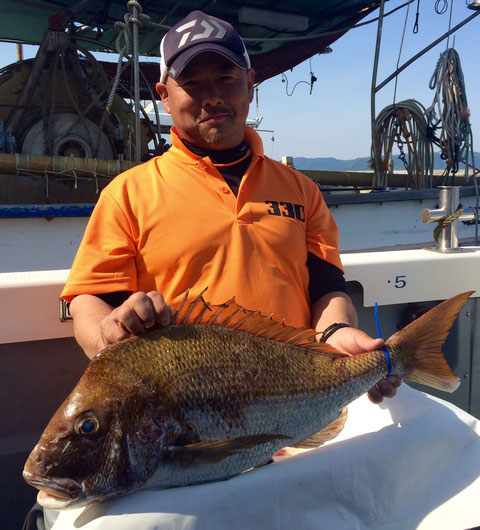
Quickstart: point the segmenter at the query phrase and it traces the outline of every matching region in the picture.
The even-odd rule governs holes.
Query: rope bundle
[[[434,230],[433,235],[435,243],[438,245],[438,241],[440,234],[445,228],[447,226],[452,223],[459,218],[463,214],[464,210],[463,206],[460,204],[456,211],[451,214],[451,215],[440,218],[436,227]]]
[[[427,123],[425,117],[425,108],[417,101],[410,99],[388,106],[380,112],[375,121],[373,135],[374,143],[372,147],[372,156],[371,165],[375,171],[378,187],[386,188],[388,184],[389,162],[392,157],[392,150],[395,142],[400,151],[399,159],[404,163],[407,174],[405,187],[424,188],[432,186],[433,166],[433,147],[427,136]]]
[[[441,149],[441,156],[446,162],[445,176],[451,173],[453,177],[459,168],[459,162],[468,157],[468,150],[470,143],[471,130],[469,120],[470,113],[467,103],[465,84],[459,56],[455,49],[449,48],[441,54],[429,84],[430,89],[435,90],[434,99],[431,106],[426,111],[426,116],[428,123],[428,131],[430,139]],[[439,136],[435,134],[438,129],[440,131]]]

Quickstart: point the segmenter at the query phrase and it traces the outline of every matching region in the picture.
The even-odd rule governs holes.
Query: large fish
[[[334,432],[341,428],[343,408],[387,375],[386,357],[382,350],[347,357],[326,344],[311,342],[315,334],[312,330],[296,329],[240,307],[232,300],[219,306],[209,306],[201,295],[192,302],[183,302],[177,309],[172,325],[108,346],[92,360],[77,385],[52,418],[25,465],[24,479],[40,490],[37,501],[45,507],[56,509],[77,507],[142,489],[178,486],[225,478],[265,463],[279,450],[305,440],[324,428]],[[443,302],[387,340],[393,374],[451,392],[459,386],[459,380],[448,366],[441,352],[441,347],[457,314],[471,293],[464,293]]]

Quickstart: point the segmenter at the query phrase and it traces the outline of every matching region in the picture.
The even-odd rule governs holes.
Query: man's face
[[[168,77],[165,84],[157,83],[156,87],[165,109],[172,117],[173,122],[181,138],[201,148],[218,150],[231,148],[241,143],[244,138],[244,129],[250,103],[253,98],[254,70],[241,70],[229,60],[218,53],[205,52],[192,59],[176,80]]]

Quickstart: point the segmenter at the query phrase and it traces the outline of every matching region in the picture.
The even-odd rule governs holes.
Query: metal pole
[[[377,30],[376,46],[375,51],[371,90],[371,126],[372,146],[374,165],[374,182],[372,183],[373,187],[378,187],[378,174],[379,170],[378,165],[378,155],[375,143],[375,125],[376,113],[375,104],[376,84],[378,68],[381,40],[383,23],[384,13],[384,8],[385,0],[381,0]]]
[[[439,209],[443,210],[447,215],[451,215],[457,210],[459,202],[459,187],[449,186],[441,186],[439,193]],[[458,247],[458,239],[456,233],[456,222],[452,222],[446,226],[439,234],[437,248],[443,251],[449,249]]]
[[[132,4],[133,31],[133,64],[134,86],[134,96],[135,118],[135,161],[140,164],[141,160],[141,140],[140,117],[140,96],[139,61],[138,36],[138,26],[136,21],[138,20],[138,9],[134,2]]]
[[[387,78],[375,88],[375,92],[378,92],[380,90],[406,68],[415,61],[450,35],[455,32],[474,18],[479,15],[480,15],[480,11],[477,11],[469,17],[461,22],[453,28],[444,34],[414,56],[401,66]]]
[[[37,89],[38,81],[41,75],[47,59],[48,49],[48,31],[44,37],[41,43],[34,60],[33,65],[29,72],[28,76],[22,87],[20,95],[15,105],[10,112],[6,121],[5,128],[8,126],[11,127],[12,134],[17,135],[18,133],[17,128],[23,118],[28,104],[32,100],[33,92]]]

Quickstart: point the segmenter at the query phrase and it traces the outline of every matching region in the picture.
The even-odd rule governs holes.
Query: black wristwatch
[[[353,327],[349,324],[345,323],[334,323],[328,327],[324,330],[320,339],[319,340],[320,343],[325,343],[329,337],[330,337],[337,331],[342,328],[349,327]]]

